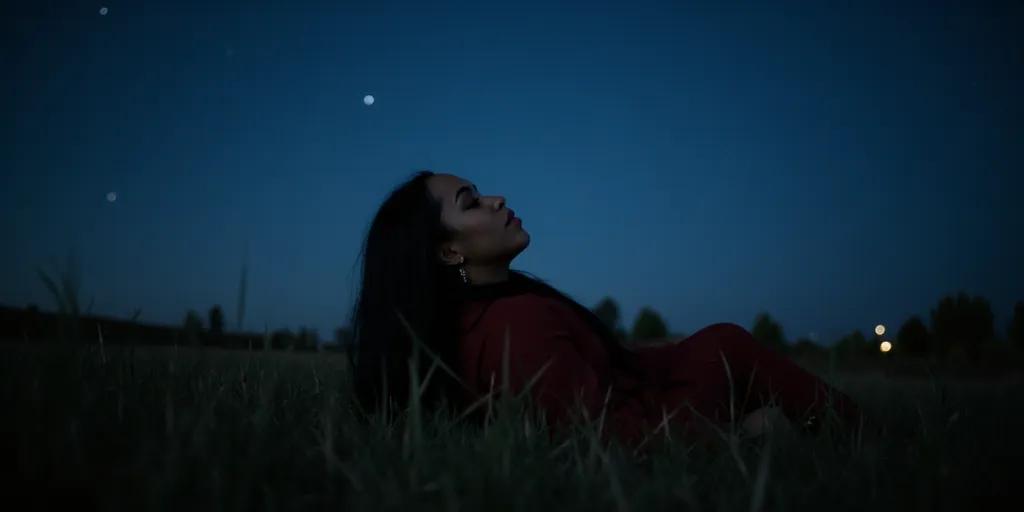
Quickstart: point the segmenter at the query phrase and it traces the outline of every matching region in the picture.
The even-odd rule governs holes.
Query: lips
[[[508,212],[507,219],[505,224],[506,226],[510,224],[513,219],[515,218],[514,212],[515,211],[510,209]]]

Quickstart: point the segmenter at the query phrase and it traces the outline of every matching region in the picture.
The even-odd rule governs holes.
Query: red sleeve
[[[595,421],[600,417],[607,391],[594,369],[579,353],[558,311],[548,304],[538,303],[519,310],[516,319],[507,323],[509,354],[509,386],[517,396],[541,369],[548,366],[530,389],[530,395],[535,405],[545,413],[548,423],[557,428],[568,426],[571,410],[579,394],[589,417]],[[630,446],[642,439],[646,431],[644,406],[638,401],[613,392],[606,409],[602,436],[606,441],[610,432]],[[496,392],[502,384],[502,362],[506,332],[504,326],[483,341],[478,374],[488,387],[493,373]]]

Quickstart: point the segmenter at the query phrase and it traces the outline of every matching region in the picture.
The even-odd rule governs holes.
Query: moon
[[[364,104],[368,105],[368,106],[373,104],[375,100],[373,96],[371,95],[365,95],[363,99]]]
[[[103,16],[105,16],[108,12],[108,8],[106,7],[101,7],[99,11],[99,14]]]
[[[117,199],[117,193],[115,192],[108,192],[106,195],[106,200],[111,203],[115,202]]]

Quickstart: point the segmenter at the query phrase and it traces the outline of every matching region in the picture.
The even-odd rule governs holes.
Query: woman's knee
[[[717,337],[739,337],[750,336],[750,333],[744,328],[736,323],[728,322],[721,322],[708,325],[692,335],[702,337],[706,336]]]
[[[735,333],[742,333],[747,335],[751,334],[746,329],[738,324],[731,322],[721,322],[710,325],[709,328],[713,328],[717,330]]]
[[[727,322],[723,322],[710,325],[708,329],[715,333],[720,342],[724,345],[732,345],[750,342],[754,340],[752,334],[745,328],[735,323]]]
[[[721,362],[723,356],[730,361],[740,357],[744,357],[749,351],[753,338],[745,328],[734,323],[716,323],[703,328],[692,336],[687,343],[701,354],[699,358],[705,361]]]
[[[757,351],[755,346],[757,343],[749,331],[736,323],[718,323],[708,327],[710,335],[708,337],[711,342],[709,348],[720,357],[724,357],[731,365],[745,366]]]

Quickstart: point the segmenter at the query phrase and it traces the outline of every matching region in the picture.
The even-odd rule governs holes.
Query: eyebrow
[[[471,190],[477,191],[477,188],[474,184],[472,187],[465,185],[458,189],[455,195],[454,201],[457,205],[458,203],[460,194],[465,191],[467,192]]]

